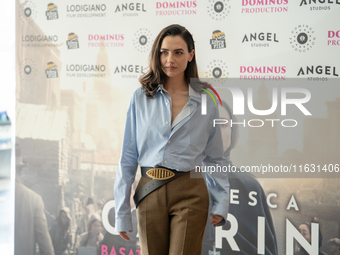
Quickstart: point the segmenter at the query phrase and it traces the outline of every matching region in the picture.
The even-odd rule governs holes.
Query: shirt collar
[[[196,99],[196,100],[199,99],[200,101],[201,97],[201,93],[198,92],[193,89],[190,85],[189,83],[189,98]],[[164,88],[163,84],[159,84],[158,87],[157,92],[161,90],[166,91]]]

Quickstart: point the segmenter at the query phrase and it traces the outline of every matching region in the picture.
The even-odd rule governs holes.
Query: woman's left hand
[[[220,225],[218,224],[222,221],[223,217],[224,216],[217,215],[213,213],[211,213],[213,216],[209,218],[212,222],[211,223],[212,225],[215,224],[218,226]]]

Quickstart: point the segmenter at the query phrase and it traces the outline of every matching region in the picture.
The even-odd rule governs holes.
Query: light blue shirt
[[[201,94],[189,87],[189,100],[171,124],[172,113],[171,95],[159,84],[157,92],[152,99],[147,98],[141,87],[135,90],[131,97],[126,119],[122,150],[114,185],[115,206],[116,218],[115,227],[117,232],[132,230],[131,211],[130,203],[131,187],[134,181],[138,164],[142,167],[155,167],[162,166],[179,171],[190,171],[201,165],[210,166],[224,166],[225,160],[220,126],[213,127],[213,119],[219,119],[218,107],[214,105],[213,100],[207,100],[207,115],[201,115]],[[229,185],[227,173],[221,172],[206,173],[207,186],[213,205],[211,212],[224,217],[220,225],[224,224],[227,217],[229,205]]]

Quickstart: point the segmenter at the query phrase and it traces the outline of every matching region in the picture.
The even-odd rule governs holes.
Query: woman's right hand
[[[121,232],[118,232],[121,237],[127,241],[131,240],[130,239],[125,231]],[[130,230],[129,233],[130,231],[130,233],[134,231]]]

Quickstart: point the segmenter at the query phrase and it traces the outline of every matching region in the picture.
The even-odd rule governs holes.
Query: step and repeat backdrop
[[[138,79],[148,68],[149,54],[155,38],[162,29],[171,24],[181,24],[191,32],[195,41],[197,63],[200,77],[208,80],[222,96],[226,93],[221,84],[225,83],[241,89],[246,93],[248,87],[253,87],[254,107],[269,109],[272,101],[272,86],[301,87],[305,98],[311,94],[310,116],[297,116],[298,122],[282,121],[292,118],[277,110],[273,115],[252,117],[253,121],[238,126],[239,138],[230,155],[235,167],[256,166],[263,172],[262,163],[284,172],[286,165],[293,172],[289,175],[253,176],[247,175],[240,181],[231,180],[230,213],[227,226],[206,229],[203,254],[318,254],[319,249],[329,254],[340,248],[340,185],[339,179],[340,105],[339,77],[340,71],[340,0],[208,0],[186,1],[57,0],[50,2],[39,0],[16,0],[16,122],[17,158],[15,254],[99,254],[103,255],[122,254],[130,255],[141,254],[136,224],[135,208],[132,212],[134,228],[130,243],[121,239],[115,231],[113,184],[121,151],[127,109],[131,94],[140,86]],[[278,119],[277,125],[272,121],[261,127],[267,118]],[[296,103],[299,113],[307,113]],[[141,175],[137,174],[134,190]],[[237,117],[241,123],[244,117]]]

